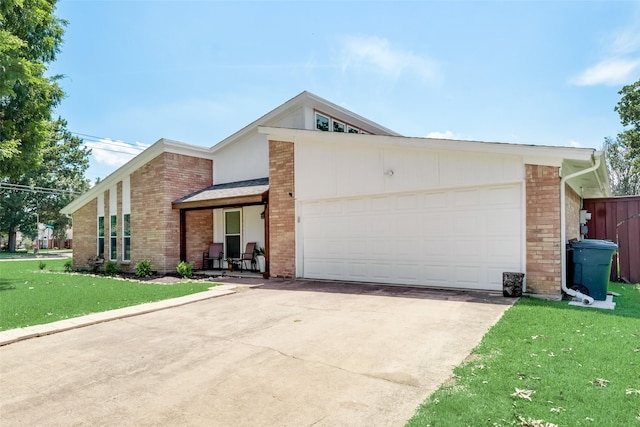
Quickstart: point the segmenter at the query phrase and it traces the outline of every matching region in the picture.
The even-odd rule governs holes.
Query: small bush
[[[191,277],[193,273],[193,265],[192,263],[188,263],[184,261],[181,261],[177,266],[177,271],[180,276],[180,277],[185,278],[191,278]]]
[[[64,266],[64,271],[69,273],[73,271],[73,263],[72,259],[69,259],[65,261]]]
[[[145,259],[135,264],[135,275],[139,277],[147,277],[152,275],[152,264],[150,260],[146,259]]]
[[[118,273],[118,266],[116,262],[112,261],[107,261],[104,266],[104,268],[105,274],[110,275],[114,275]]]
[[[44,270],[46,266],[46,263],[42,261],[40,261],[39,264],[39,268],[40,270]]]

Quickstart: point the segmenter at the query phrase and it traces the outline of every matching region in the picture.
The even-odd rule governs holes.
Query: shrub
[[[177,271],[181,278],[189,278],[192,276],[193,272],[193,265],[192,263],[188,263],[184,261],[181,261],[177,266]]]
[[[152,265],[151,261],[147,259],[143,259],[135,265],[135,275],[139,277],[147,277],[152,275]]]
[[[118,266],[116,262],[112,261],[107,261],[104,266],[104,268],[105,274],[110,275],[114,275],[118,273]]]
[[[40,261],[39,264],[39,268],[40,270],[44,270],[46,266],[46,263],[42,261]]]
[[[73,263],[72,259],[69,259],[65,261],[64,266],[64,271],[67,272],[72,272],[73,270]]]

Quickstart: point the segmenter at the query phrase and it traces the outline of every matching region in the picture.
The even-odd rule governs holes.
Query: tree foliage
[[[626,140],[625,142],[626,133],[621,133],[614,139],[609,137],[605,138],[603,150],[605,151],[609,169],[609,175],[612,188],[612,194],[618,196],[640,194],[640,166],[639,159],[632,156]]]
[[[57,83],[59,76],[46,77],[47,64],[55,60],[56,55],[59,51],[66,22],[58,18],[53,14],[57,0],[1,0],[0,5],[0,176],[17,178],[29,168],[37,167],[42,161],[41,149],[50,137],[51,130],[51,114],[65,94]]]
[[[631,195],[640,194],[640,80],[634,83],[623,87],[619,92],[622,97],[614,109],[619,115],[624,130],[617,135],[616,139],[606,138],[603,149],[605,150],[609,168],[613,195]]]
[[[50,136],[42,150],[43,161],[39,166],[29,170],[17,179],[6,177],[0,181],[0,185],[11,184],[0,189],[0,230],[7,231],[9,236],[9,251],[15,250],[15,235],[17,230],[28,236],[36,236],[36,217],[42,223],[54,225],[54,238],[63,238],[66,229],[70,223],[70,219],[60,213],[60,209],[72,201],[75,194],[87,191],[89,187],[89,182],[84,175],[89,166],[90,151],[81,147],[82,140],[72,135],[66,128],[67,123],[63,119],[59,119],[52,123]]]

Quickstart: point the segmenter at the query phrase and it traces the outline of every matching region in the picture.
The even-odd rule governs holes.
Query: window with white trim
[[[103,259],[104,257],[105,243],[104,238],[105,240],[104,216],[98,216],[97,239],[97,256]]]
[[[110,260],[115,261],[117,260],[117,215],[111,215],[110,220]]]
[[[322,131],[327,131],[347,133],[353,133],[366,134],[368,133],[354,126],[352,126],[330,116],[316,111],[315,114],[316,125],[316,129]]]
[[[123,217],[123,261],[131,261],[131,244],[130,221],[130,214],[124,214]]]

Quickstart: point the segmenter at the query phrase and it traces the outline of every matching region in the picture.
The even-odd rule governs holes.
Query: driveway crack
[[[394,372],[370,373],[366,373],[354,371],[335,365],[330,364],[322,361],[305,359],[294,355],[289,354],[275,348],[269,346],[259,345],[242,341],[238,341],[231,339],[225,339],[228,341],[237,344],[246,345],[252,347],[271,351],[281,355],[281,356],[306,363],[313,363],[354,375],[360,376],[404,386],[416,387],[420,386],[419,381],[414,377],[407,374]]]

